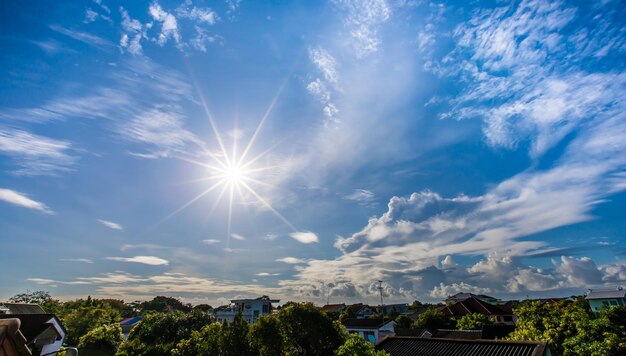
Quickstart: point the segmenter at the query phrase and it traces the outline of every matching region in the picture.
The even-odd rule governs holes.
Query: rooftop
[[[393,356],[493,356],[505,355],[510,356],[539,356],[546,355],[547,347],[545,342],[506,341],[486,340],[464,340],[408,337],[387,337],[376,345],[376,350],[384,350]]]
[[[367,319],[347,318],[342,321],[342,324],[347,327],[356,328],[366,328],[377,329],[393,321],[392,319],[387,319],[377,318]]]
[[[590,290],[586,296],[586,299],[609,299],[622,298],[626,298],[626,291],[622,289],[614,289],[612,290]]]

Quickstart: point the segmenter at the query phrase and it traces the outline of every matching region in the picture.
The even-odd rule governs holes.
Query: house
[[[494,297],[489,296],[485,295],[476,295],[472,293],[458,293],[447,297],[445,301],[445,305],[451,305],[471,298],[478,299],[491,304],[497,304],[501,301]]]
[[[592,311],[599,312],[603,308],[613,306],[622,306],[626,305],[626,291],[621,288],[610,290],[589,290],[585,297],[589,304]]]
[[[20,329],[20,320],[16,318],[0,319],[0,355],[5,356],[28,356],[32,355],[26,344],[27,344],[27,340],[21,332]]]
[[[67,333],[58,318],[53,314],[43,314],[0,314],[0,320],[16,319],[20,319],[20,330],[27,341],[27,344],[32,346],[34,355],[42,355],[56,352],[60,349]]]
[[[142,316],[134,316],[136,317],[127,318],[120,321],[120,326],[122,330],[122,333],[125,339],[127,339],[130,332],[135,326],[137,326],[142,319]]]
[[[496,305],[488,303],[478,298],[471,297],[453,304],[440,307],[439,310],[442,311],[447,318],[451,318],[458,319],[466,315],[476,313],[482,314],[492,318],[495,323],[514,325],[517,318],[513,313],[511,305],[507,304]]]
[[[467,356],[471,355],[492,356],[508,355],[523,356],[550,356],[551,354],[546,342],[516,341],[484,340],[464,340],[409,337],[399,337],[387,337],[375,345],[376,350],[383,350],[387,352],[392,356],[412,356],[416,355],[425,356],[438,356],[442,355],[451,356]]]
[[[387,320],[378,318],[366,319],[352,318],[348,318],[341,321],[349,333],[358,334],[365,339],[375,344],[376,343],[386,336],[391,336],[395,335],[395,331],[394,331],[396,323],[394,320],[388,319]]]
[[[391,312],[395,312],[399,314],[409,314],[409,310],[408,305],[407,303],[404,303],[400,304],[395,304],[383,305],[382,307],[378,307],[378,310],[382,311],[385,315]]]
[[[338,313],[345,309],[347,305],[343,304],[328,304],[321,307],[321,311],[328,313]]]
[[[263,296],[255,299],[243,299],[231,300],[231,306],[226,306],[218,307],[215,312],[215,316],[217,321],[222,323],[226,321],[232,323],[237,313],[241,312],[244,320],[251,324],[255,322],[260,316],[270,314],[273,308],[272,303],[277,303],[280,301],[276,299],[271,299],[267,296]]]

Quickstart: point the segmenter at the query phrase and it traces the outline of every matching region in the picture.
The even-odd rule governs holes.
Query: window
[[[269,313],[269,305],[265,304],[264,303],[262,310],[263,308],[263,313],[265,314]]]
[[[613,300],[611,300],[610,303],[612,306],[616,306],[618,305],[617,301]]]
[[[503,315],[503,320],[506,322],[511,322],[513,321],[513,317],[508,315],[504,316]]]
[[[603,306],[608,307],[609,306],[609,302],[607,301],[602,301]]]

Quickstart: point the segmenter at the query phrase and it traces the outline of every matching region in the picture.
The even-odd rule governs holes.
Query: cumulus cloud
[[[305,244],[317,243],[319,242],[319,238],[318,237],[315,233],[306,231],[303,231],[299,232],[294,232],[289,234],[290,237],[299,242]]]
[[[39,211],[48,214],[53,214],[53,211],[47,206],[43,203],[34,200],[30,198],[26,195],[22,193],[13,190],[7,189],[0,189],[0,200],[16,206],[30,209]]]
[[[489,288],[483,288],[470,285],[462,282],[460,283],[454,283],[449,285],[445,285],[441,282],[439,286],[437,286],[429,293],[432,298],[437,299],[444,299],[450,296],[461,292],[477,294],[484,294],[492,292]]]
[[[306,262],[306,260],[293,257],[286,257],[282,258],[276,259],[277,262],[281,262],[289,264],[300,264]]]
[[[119,224],[111,221],[99,219],[96,220],[99,222],[110,229],[117,230],[123,230],[123,227]]]
[[[176,43],[179,43],[181,39],[176,18],[174,15],[166,11],[155,1],[150,5],[149,10],[150,14],[154,20],[161,23],[161,32],[159,33],[156,42],[161,46],[165,45],[170,38],[174,39]]]
[[[142,264],[157,266],[160,265],[168,265],[169,261],[158,257],[152,256],[136,256],[132,257],[106,257],[107,260],[123,262],[139,263]]]

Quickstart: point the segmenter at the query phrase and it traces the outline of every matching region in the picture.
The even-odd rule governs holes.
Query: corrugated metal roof
[[[385,319],[383,323],[383,318],[365,319],[349,318],[343,320],[342,323],[345,327],[350,328],[370,328],[377,329],[393,321],[393,320],[389,319]]]
[[[36,304],[14,303],[0,303],[4,306],[9,310],[4,314],[44,314],[46,313],[42,307]]]
[[[432,336],[434,338],[454,339],[473,340],[477,340],[482,338],[482,330],[463,330],[441,329],[433,331]]]
[[[544,342],[503,341],[489,340],[462,340],[423,338],[402,337],[388,337],[375,346],[377,350],[385,350],[393,356],[496,356],[504,355],[509,356],[540,356],[544,355],[547,348]]]
[[[587,294],[586,299],[609,299],[622,298],[626,298],[626,292],[625,290],[621,290],[615,289],[617,290],[592,290]]]

